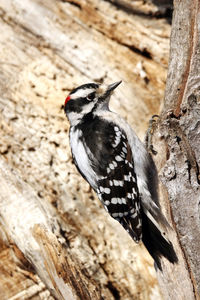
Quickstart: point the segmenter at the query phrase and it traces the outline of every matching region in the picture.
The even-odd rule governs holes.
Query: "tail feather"
[[[163,235],[159,229],[147,216],[143,211],[142,213],[142,240],[145,246],[154,260],[157,267],[162,271],[161,261],[160,260],[161,256],[163,256],[167,259],[173,264],[178,262],[178,259],[175,252],[172,244],[167,238],[163,237]]]

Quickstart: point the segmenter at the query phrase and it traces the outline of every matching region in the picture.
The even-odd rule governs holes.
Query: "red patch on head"
[[[68,96],[65,100],[65,106],[70,99],[70,96]]]

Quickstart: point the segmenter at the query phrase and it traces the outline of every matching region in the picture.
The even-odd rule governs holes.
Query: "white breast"
[[[88,154],[91,155],[93,154],[87,152],[90,150],[88,148],[86,153],[86,151],[85,146],[81,140],[82,132],[79,130],[74,130],[74,128],[72,128],[70,132],[70,140],[72,152],[78,166],[80,170],[84,175],[87,179],[91,186],[95,189],[96,189],[96,175],[92,167],[91,168],[91,163],[89,159]]]

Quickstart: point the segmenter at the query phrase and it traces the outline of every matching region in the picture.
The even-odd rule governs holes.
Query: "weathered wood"
[[[100,299],[100,293],[93,284],[92,280],[89,280],[81,271],[78,264],[76,265],[71,259],[68,253],[64,242],[59,233],[58,219],[54,218],[53,210],[50,205],[36,195],[35,191],[30,186],[20,179],[19,174],[14,172],[9,169],[5,161],[0,159],[0,171],[1,193],[0,209],[1,213],[0,220],[6,234],[19,249],[14,248],[20,261],[28,260],[28,261],[56,299],[67,299],[72,300],[79,299]],[[2,299],[6,299],[2,291]]]
[[[159,278],[165,298],[168,299],[200,299],[200,227],[199,218],[200,180],[199,174],[200,156],[200,83],[199,79],[200,61],[199,48],[200,50],[200,33],[199,29],[200,19],[200,1],[182,1],[174,1],[174,12],[171,39],[171,47],[169,65],[165,96],[165,100],[160,122],[157,130],[155,144],[159,154],[155,159],[160,169],[160,176],[165,190],[163,203],[167,203],[167,209],[172,221],[177,237],[177,251],[180,261],[179,266],[172,268],[167,265],[164,277],[160,275]]]
[[[173,5],[173,1],[171,0],[149,0],[145,1],[141,0],[132,1],[126,0],[106,0],[112,3],[121,9],[126,11],[130,14],[131,13],[140,15],[155,16],[159,17],[164,16],[169,16],[171,11],[172,11]]]
[[[86,300],[86,289],[92,299],[138,299],[145,300],[161,298],[152,261],[142,245],[136,246],[119,224],[110,218],[101,206],[95,195],[88,189],[88,185],[82,180],[71,162],[71,156],[68,143],[68,124],[61,107],[68,92],[75,86],[90,81],[98,81],[108,83],[121,79],[123,83],[119,88],[111,104],[113,109],[121,114],[133,125],[140,137],[143,136],[150,116],[159,111],[160,101],[163,97],[168,57],[170,26],[165,19],[150,18],[150,14],[141,7],[130,12],[107,1],[77,1],[1,0],[0,5],[0,23],[1,27],[0,42],[1,63],[0,76],[0,152],[6,162],[6,169],[11,179],[7,181],[12,182],[12,193],[3,175],[4,191],[8,201],[0,199],[2,211],[1,216],[0,245],[1,261],[0,268],[0,298],[4,300],[25,297],[29,299],[51,298],[49,292],[51,288],[55,297],[61,297],[59,293],[69,286],[74,295]],[[67,261],[73,282],[67,284]],[[58,225],[56,233],[52,228],[52,215]],[[59,252],[67,254],[64,264],[58,256]],[[54,270],[60,279],[57,283],[49,270]],[[21,182],[22,189],[21,194],[15,184]],[[37,220],[36,210],[44,222]],[[156,9],[156,5],[148,2],[149,7]],[[27,201],[34,201],[32,206],[26,205]],[[38,252],[34,254],[34,245],[38,246]],[[51,261],[44,258],[52,255]],[[37,267],[35,272],[30,265]],[[23,190],[28,192],[23,197]],[[41,259],[41,266],[36,266]],[[64,265],[62,272],[60,264]],[[40,281],[38,274],[45,284]]]

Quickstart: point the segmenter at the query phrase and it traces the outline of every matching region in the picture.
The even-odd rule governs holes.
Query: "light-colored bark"
[[[0,215],[0,299],[38,299],[67,298],[66,293],[70,293],[76,299],[91,299],[161,299],[152,260],[142,245],[136,245],[118,223],[109,217],[87,185],[80,177],[72,163],[68,140],[68,124],[61,107],[68,92],[77,85],[91,81],[110,83],[122,79],[123,83],[118,89],[111,103],[113,109],[127,119],[142,138],[150,116],[159,111],[159,105],[163,95],[168,57],[170,26],[165,19],[150,18],[148,14],[156,14],[157,6],[149,1],[147,10],[137,2],[130,12],[123,8],[128,1],[122,1],[119,7],[113,1],[77,1],[1,0],[0,4],[1,26],[0,43],[1,63],[0,76],[0,140],[2,193],[0,199],[1,210]]]
[[[73,295],[72,286],[68,286],[68,283],[64,281],[61,275],[62,270],[67,263],[67,259],[62,251],[62,248],[53,232],[58,226],[48,208],[48,204],[42,206],[42,200],[38,197],[33,189],[23,181],[20,179],[19,174],[10,170],[7,165],[6,162],[1,159],[0,164],[1,199],[0,206],[1,215],[0,219],[4,233],[17,247],[21,252],[21,256],[26,258],[54,296],[59,299],[67,299],[71,300],[78,299]],[[68,272],[70,272],[70,268],[68,268]]]
[[[179,258],[179,265],[173,268],[167,263],[164,272],[164,276],[160,275],[159,279],[164,295],[166,299],[200,299],[200,218],[199,214],[200,184],[199,170],[200,160],[200,79],[199,75],[200,65],[200,32],[199,28],[200,20],[200,5],[199,1],[174,1],[174,12],[171,39],[171,47],[169,65],[164,104],[154,144],[158,151],[158,155],[155,159],[160,169],[160,178],[163,184],[163,204],[167,205],[167,210],[172,222],[177,236],[176,247]]]

